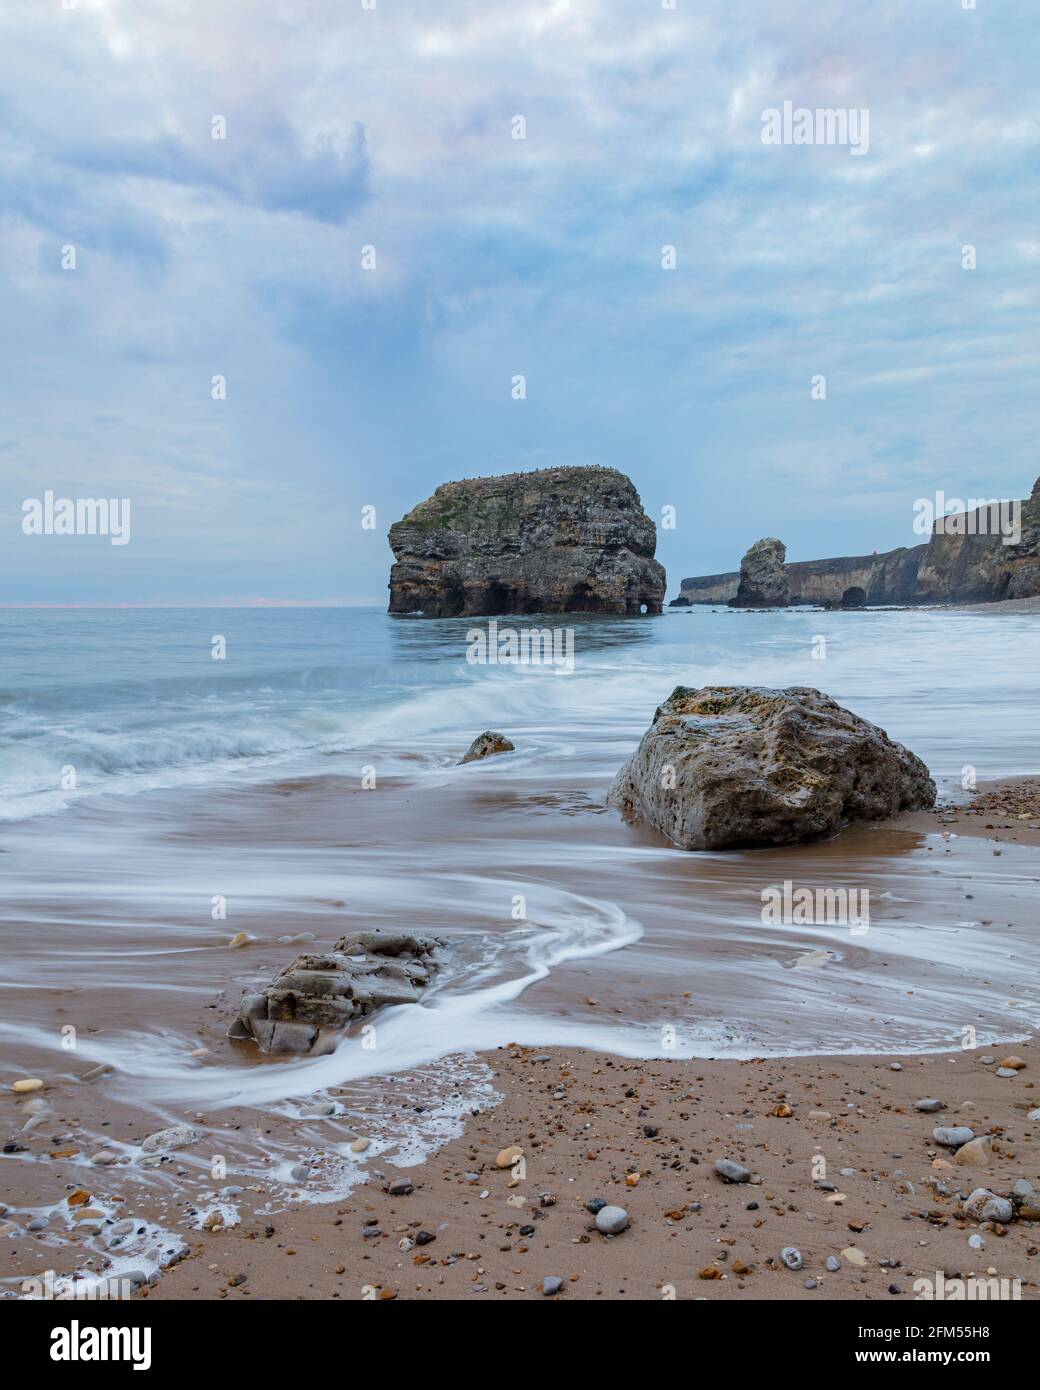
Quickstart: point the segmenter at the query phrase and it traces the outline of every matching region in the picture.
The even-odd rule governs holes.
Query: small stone
[[[227,943],[228,947],[233,948],[241,947],[247,944],[250,939],[247,933],[243,931],[238,931]]]
[[[336,1105],[332,1102],[317,1102],[304,1107],[300,1112],[300,1116],[304,1118],[323,1118],[331,1116],[336,1113]]]
[[[825,1264],[826,1269],[830,1272],[838,1272],[841,1268],[841,1262],[836,1256],[832,1255],[827,1257]]]
[[[867,1267],[868,1262],[868,1258],[863,1251],[855,1247],[850,1246],[842,1250],[841,1255],[842,1259],[847,1263],[859,1268]]]
[[[915,1109],[922,1112],[934,1112],[942,1109],[942,1101],[937,1098],[927,1098],[916,1101],[915,1105]]]
[[[563,1282],[561,1278],[556,1276],[549,1276],[543,1279],[542,1292],[544,1296],[553,1296],[561,1292],[563,1286]]]
[[[154,1133],[146,1138],[141,1145],[141,1153],[151,1154],[181,1148],[197,1142],[200,1137],[198,1130],[188,1125],[177,1125]]]
[[[751,1176],[750,1170],[735,1161],[728,1159],[717,1159],[714,1165],[716,1173],[724,1180],[731,1183],[744,1183],[749,1181]]]
[[[999,1063],[999,1068],[1014,1071],[1023,1070],[1026,1066],[1026,1062],[1015,1054],[1002,1059]]]
[[[312,1170],[307,1164],[297,1164],[292,1167],[290,1171],[290,1175],[293,1180],[299,1182],[305,1182],[309,1180]]]
[[[599,1197],[595,1197],[588,1200],[585,1205],[587,1210],[592,1214],[595,1215],[609,1204],[604,1199]]]
[[[898,1072],[902,1070],[902,1064],[897,1061],[890,1063],[890,1070]]]
[[[804,1262],[801,1252],[795,1247],[784,1247],[780,1252],[780,1258],[782,1262],[788,1269],[795,1270],[799,1270],[803,1268]]]
[[[31,1232],[38,1232],[46,1229],[48,1224],[47,1218],[42,1216],[31,1218],[26,1224],[26,1229]]]
[[[389,1183],[387,1190],[389,1195],[394,1196],[403,1196],[411,1194],[414,1190],[414,1185],[409,1179],[397,1179]]]
[[[992,1153],[990,1141],[986,1138],[976,1138],[965,1144],[954,1154],[954,1162],[959,1165],[966,1166],[985,1166],[989,1163]]]
[[[936,1143],[952,1148],[959,1148],[975,1139],[975,1133],[971,1128],[964,1126],[945,1127],[940,1126],[933,1129],[933,1138]]]
[[[27,1094],[42,1089],[45,1083],[40,1079],[34,1078],[18,1080],[12,1084],[11,1089],[14,1093],[21,1094]]]
[[[603,1207],[596,1213],[595,1222],[597,1229],[605,1235],[615,1235],[624,1231],[629,1224],[629,1216],[626,1210],[618,1206],[608,1205]]]
[[[89,1161],[93,1166],[111,1166],[119,1161],[119,1155],[113,1152],[103,1150],[94,1155]]]
[[[812,1278],[807,1278],[804,1282],[804,1287],[808,1290],[813,1290],[817,1288],[817,1281]]]
[[[365,1152],[370,1146],[371,1140],[366,1137],[359,1137],[352,1142],[350,1146],[352,1152],[357,1153]],[[477,1180],[475,1174],[473,1180]]]
[[[979,1218],[984,1221],[993,1221],[1005,1225],[1011,1222],[1014,1214],[1011,1202],[1002,1197],[994,1196],[983,1207]]]
[[[984,1249],[985,1243],[983,1237],[976,1233],[969,1236],[968,1241],[969,1247],[975,1250],[980,1250]]]
[[[1001,1066],[995,1070],[995,1075],[1004,1079],[1014,1079],[1017,1075],[1017,1071],[1014,1069]]]
[[[496,1167],[500,1169],[508,1169],[513,1167],[517,1161],[523,1157],[523,1149],[518,1145],[513,1145],[501,1150],[496,1156]]]

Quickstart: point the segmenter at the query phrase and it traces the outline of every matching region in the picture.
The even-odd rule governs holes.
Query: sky
[[[733,569],[754,539],[779,535],[792,561],[911,545],[918,497],[1026,497],[1038,474],[1040,59],[1035,0],[840,0],[800,6],[753,0],[234,0],[5,0],[0,18],[0,604],[386,602],[388,526],[445,480],[564,465],[608,464],[630,475],[655,521],[676,509],[657,546],[674,596],[682,577]],[[129,543],[98,535],[24,535],[23,502],[54,496],[131,499]],[[869,112],[869,147],[763,142],[763,111],[792,106]]]

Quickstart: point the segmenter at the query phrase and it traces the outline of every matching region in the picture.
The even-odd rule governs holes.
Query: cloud
[[[385,527],[446,477],[572,462],[608,462],[631,473],[650,511],[677,504],[679,528],[660,537],[671,576],[728,569],[757,534],[782,534],[794,559],[900,543],[920,489],[1018,494],[1035,473],[1037,108],[1035,28],[1028,0],[972,11],[892,0],[770,10],[757,0],[680,0],[676,10],[615,0],[488,5],[478,0],[379,0],[374,11],[343,0],[290,0],[271,8],[245,1],[81,0],[72,8],[9,0],[0,19],[1,315],[14,350],[0,387],[4,437],[0,516],[43,487],[131,489],[136,499],[132,595],[124,556],[72,557],[14,542],[0,550],[0,581],[23,599],[371,595],[386,583]],[[870,154],[856,159],[843,147],[763,146],[761,110],[785,102],[870,108]],[[359,530],[364,504],[377,505],[379,531]],[[509,398],[514,373],[528,376],[527,401]],[[809,399],[813,375],[827,376],[827,400]],[[77,270],[62,269],[61,247],[77,247]],[[662,246],[676,247],[676,270],[661,269]],[[977,270],[961,269],[964,245],[976,247]],[[211,398],[214,375],[226,377],[227,400]],[[362,247],[375,247],[376,268],[362,269]]]

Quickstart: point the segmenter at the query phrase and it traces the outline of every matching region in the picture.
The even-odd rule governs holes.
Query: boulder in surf
[[[381,1008],[391,1005],[417,1003],[437,966],[435,955],[442,942],[437,938],[402,932],[373,931],[352,933],[337,940],[329,953],[300,955],[287,965],[263,991],[246,993],[227,1035],[234,1040],[253,1040],[262,1052],[304,1054],[330,1050],[345,1028]]]
[[[813,688],[678,687],[656,711],[653,722],[613,783],[607,799],[629,817],[647,822],[683,849],[715,849],[792,844],[833,834],[847,824],[933,807],[937,791],[924,762],[881,730]]]

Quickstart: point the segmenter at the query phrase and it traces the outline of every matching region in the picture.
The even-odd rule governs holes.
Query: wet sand
[[[973,1252],[954,1200],[932,1193],[932,1126],[943,1121],[1001,1134],[1004,1151],[985,1170],[957,1170],[966,1192],[981,1182],[1001,1192],[1021,1177],[1040,1186],[1031,1111],[1040,1053],[1030,1041],[927,1056],[870,1050],[843,1036],[843,1055],[641,1061],[557,1043],[478,1048],[479,1059],[447,1059],[425,1071],[327,1089],[344,1111],[334,1119],[301,1118],[309,1088],[289,1107],[166,1105],[165,1121],[197,1123],[205,1139],[144,1174],[132,1160],[139,1142],[161,1122],[135,1095],[133,1075],[79,1081],[89,1062],[26,1049],[26,1064],[46,1079],[47,1120],[25,1135],[26,1097],[0,1096],[4,1130],[22,1148],[2,1162],[0,1269],[8,1294],[45,1269],[127,1270],[141,1260],[102,1249],[110,1224],[124,1213],[153,1227],[134,1245],[173,1265],[143,1297],[540,1297],[543,1277],[564,1279],[564,1297],[711,1297],[911,1297],[913,1277],[942,1269],[1032,1280],[1038,1226],[1017,1222]],[[987,785],[973,802],[849,832],[835,840],[777,856],[776,871],[858,879],[870,863],[886,881],[928,883],[928,911],[977,892],[1015,916],[1026,962],[1031,894],[1024,852],[1040,842],[1040,780],[1030,777]],[[515,1018],[537,1030],[551,1013],[607,1026],[635,1017],[682,1021],[696,1004],[702,976],[725,981],[735,942],[721,943],[715,976],[708,937],[698,937],[698,971],[674,974],[683,943],[672,931],[592,961],[567,963],[525,994]],[[210,1064],[278,1078],[283,1064],[223,1038],[247,952],[227,950],[213,924],[185,929],[177,1009],[167,1014],[181,1047],[202,1092]],[[251,792],[255,819],[239,825],[239,798],[223,807],[210,796],[206,841],[277,834],[262,801],[300,792],[327,814],[295,818],[293,837],[323,851],[342,852],[357,805],[333,777],[328,786]],[[655,900],[697,890],[723,905],[729,869],[671,852],[658,858],[652,836],[616,822],[619,838],[653,854]],[[980,970],[976,996],[952,990],[937,960],[932,980],[951,1042],[998,1006],[1012,1019],[1021,998],[997,997]],[[48,990],[55,1029],[68,1017],[104,1036],[113,994]],[[578,842],[605,818],[584,792],[540,797],[553,825],[563,815]],[[583,1202],[596,1195],[627,1206],[633,1225],[611,1240],[590,1232]],[[787,1012],[835,1000],[827,967],[775,977],[799,981]],[[394,1124],[426,1126],[427,1162],[395,1168]],[[892,973],[890,993],[914,994],[899,978],[900,958],[874,941],[862,987],[866,1001],[886,966]],[[276,944],[284,923],[269,922],[247,971],[259,976],[302,947]],[[742,1159],[763,1177],[754,1187],[724,1185],[710,1169],[717,1157]],[[528,1175],[512,1190],[494,1155],[514,1142],[524,1146]],[[345,1180],[335,1152],[356,1134],[378,1140]],[[101,1243],[76,1228],[67,1199],[80,1190],[97,1216]],[[119,1025],[155,1026],[148,993],[130,991]],[[330,889],[310,918],[322,934],[335,935],[343,904]],[[1013,1080],[999,1079],[980,1057],[1015,1052],[1029,1063]],[[822,1262],[851,1244],[863,1250],[868,1264],[829,1274]],[[509,796],[473,785],[485,816],[507,817]],[[818,1148],[844,1201],[820,1190],[809,1167]],[[806,1270],[772,1269],[785,1244],[802,1248]],[[314,1177],[297,1183],[287,1167],[290,1154],[314,1159]],[[409,1176],[416,1192],[391,1200],[382,1177]],[[947,1107],[937,1118],[912,1111],[915,1099],[937,1095]],[[88,1164],[109,1138],[121,1162],[108,1169]],[[28,1209],[49,1211],[46,1232],[26,1231]],[[510,827],[535,839],[540,810]],[[398,1248],[419,1229],[435,1235],[428,1245]],[[667,985],[649,969],[661,949]],[[811,944],[794,933],[787,956]],[[1002,1035],[1022,1039],[1030,1030],[1024,1022]],[[880,1008],[873,1033],[889,1042]],[[224,1158],[228,1172],[211,1173],[214,1154]],[[377,1237],[362,1236],[365,1221],[376,1221]],[[331,1201],[337,1181],[354,1191]],[[767,1112],[790,1104],[791,1117]]]

